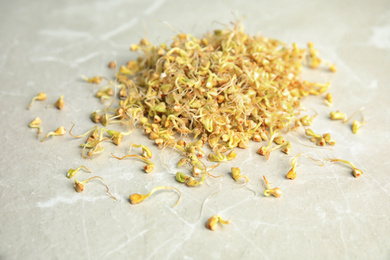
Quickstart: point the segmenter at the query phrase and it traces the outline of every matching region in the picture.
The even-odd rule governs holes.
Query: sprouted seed
[[[352,131],[354,134],[358,134],[357,133],[360,128],[360,126],[365,125],[366,123],[364,116],[364,111],[365,107],[362,107],[358,112],[360,111],[362,115],[362,120],[360,123],[358,120],[354,120],[352,126]],[[356,113],[355,113],[350,117],[352,118]]]
[[[38,117],[37,116],[34,120],[33,119],[29,125],[30,128],[37,128],[38,130],[38,134],[39,136],[42,132],[42,127],[40,126],[41,122],[41,119]]]
[[[313,121],[318,115],[318,113],[317,113],[313,116],[308,116],[310,115],[303,116],[303,117],[299,119],[300,123],[304,126],[311,126],[313,122]]]
[[[177,172],[176,175],[176,180],[181,183],[185,183],[189,178],[190,177],[185,174],[181,172]]]
[[[288,155],[291,153],[291,145],[289,141],[287,141],[287,144],[282,148],[282,152],[283,152]]]
[[[147,194],[141,194],[135,193],[129,196],[130,203],[133,204],[137,204],[143,201],[155,192],[159,190],[170,189],[172,189],[178,192],[179,196],[179,198],[175,204],[174,203],[173,207],[177,206],[181,199],[181,193],[177,188],[173,187],[162,186],[158,186],[154,188]]]
[[[338,159],[327,159],[328,161],[335,162],[341,162],[347,164],[352,167],[353,171],[353,174],[355,178],[356,178],[360,177],[363,173],[360,169],[356,168],[352,162],[346,160]]]
[[[95,76],[90,78],[84,77],[86,76],[81,76],[82,79],[89,83],[97,84],[101,83],[102,79],[103,78],[99,76]]]
[[[263,177],[266,188],[265,192],[264,190],[264,194],[267,198],[268,197],[272,195],[275,197],[279,197],[283,194],[282,193],[281,189],[276,187],[276,188],[271,189],[271,188],[268,181],[265,177],[263,174]]]
[[[314,131],[308,128],[308,129],[305,130],[305,134],[308,136],[312,137],[316,139],[318,139],[322,138],[322,136],[318,134],[314,133]]]
[[[58,108],[60,111],[64,106],[65,102],[64,101],[64,95],[61,95],[58,100],[54,103],[54,106]]]
[[[43,101],[47,98],[47,94],[44,92],[42,92],[40,93],[32,99],[32,100],[28,107],[30,108],[33,104],[35,100],[42,101]]]
[[[188,158],[181,158],[177,164],[177,167],[180,167],[184,165],[188,162]]]
[[[345,113],[343,113],[338,110],[336,111],[334,111],[330,112],[330,118],[333,120],[341,120],[345,121],[347,117]]]
[[[200,182],[199,182],[193,177],[191,175],[185,183],[186,185],[191,187],[198,186],[204,183]]]
[[[40,141],[42,142],[46,141],[44,140],[51,136],[58,136],[65,135],[66,133],[66,131],[64,127],[62,126],[58,127],[54,132],[50,132]]]
[[[203,184],[204,182],[204,176],[205,176],[207,175],[203,174],[200,182],[193,177],[191,175],[185,183],[187,186],[192,187],[199,186]]]
[[[332,139],[330,133],[325,133],[324,132],[323,137],[326,143],[330,144],[331,145],[335,145],[336,143],[336,141]]]
[[[131,147],[142,148],[142,155],[144,158],[149,159],[152,157],[152,153],[150,149],[150,148],[146,147],[148,146],[133,144],[135,143],[130,143],[130,149]]]
[[[117,65],[115,61],[111,61],[110,63],[109,61],[108,67],[112,69],[114,69],[118,66]]]
[[[325,146],[326,144],[325,138],[322,137],[320,138],[315,141],[316,145],[321,146]],[[313,138],[312,140],[314,140]]]
[[[366,122],[367,121],[359,122],[358,120],[354,120],[352,126],[352,131],[354,134],[358,134],[357,133],[360,128],[360,126],[364,125]]]
[[[329,92],[328,92],[325,97],[325,104],[328,106],[332,106],[333,104],[333,97],[331,93]]]
[[[202,173],[202,169],[199,167],[195,165],[192,167],[192,175],[195,177],[201,174]]]
[[[69,169],[69,171],[68,171],[66,176],[67,178],[71,178],[81,169],[83,169],[89,172],[93,172],[92,171],[84,166],[81,166],[75,169]]]
[[[236,167],[232,167],[231,169],[232,177],[237,183],[241,178],[244,178],[246,183],[249,182],[249,178],[246,176],[241,174],[241,172],[240,168]]]
[[[297,161],[301,154],[299,154],[297,155],[291,159],[291,165],[292,167],[289,171],[286,176],[286,178],[293,180],[295,179],[297,174],[296,171],[297,165]]]
[[[309,55],[308,58],[310,67],[314,69],[319,67],[322,61],[318,56],[318,52],[314,47],[314,43],[312,42],[308,42]]]
[[[93,136],[93,140],[94,139],[98,138],[99,132],[99,128],[96,126],[93,127],[89,130],[83,134],[79,135],[73,135],[71,132],[73,129],[75,125],[72,121],[71,124],[72,122],[72,126],[69,131],[69,135],[70,135],[75,138],[79,138],[84,137],[90,134],[91,134],[90,138],[91,137]]]
[[[155,167],[154,163],[150,161],[144,157],[138,155],[132,154],[134,155],[126,155],[122,157],[118,157],[111,153],[111,155],[115,158],[119,160],[121,160],[125,158],[131,157],[135,157],[140,159],[142,160],[147,164],[144,167],[144,169],[146,173],[150,173],[154,168]]]
[[[209,230],[215,231],[217,227],[217,223],[225,224],[225,225],[230,223],[230,220],[223,220],[221,216],[219,215],[215,215],[211,217],[210,217],[206,223],[206,228],[211,229]]]
[[[273,141],[274,141],[275,144],[279,145],[285,142],[284,137],[282,136],[278,136],[276,137],[275,137]]]
[[[322,164],[315,159],[304,154],[301,153],[292,158],[290,162],[292,167],[289,171],[286,176],[286,178],[293,180],[296,178],[297,174],[297,171],[296,173],[298,158],[302,155],[303,155],[310,159],[314,161],[321,166],[323,166],[323,164]]]
[[[92,177],[82,181],[75,180],[75,188],[77,192],[82,192],[85,188],[84,184],[87,182],[97,178],[101,180],[103,182],[107,189],[107,193],[116,201],[118,200],[109,192],[109,190],[108,186],[102,177],[98,176],[93,176],[95,177]]]
[[[261,134],[254,134],[252,138],[253,141],[257,142],[261,142],[262,140],[261,136],[259,135]]]
[[[328,67],[331,72],[336,72],[337,70],[337,66],[334,64],[332,64],[328,62],[326,62],[326,63]]]

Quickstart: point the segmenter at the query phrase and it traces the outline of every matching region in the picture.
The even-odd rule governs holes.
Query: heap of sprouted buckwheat
[[[302,130],[316,145],[335,145],[336,141],[332,139],[329,133],[320,134],[314,133],[309,127],[316,116],[300,116],[302,109],[301,100],[308,95],[322,95],[329,89],[330,83],[319,83],[302,80],[301,72],[305,65],[315,69],[323,63],[314,47],[310,41],[307,49],[301,49],[295,44],[289,45],[274,39],[246,34],[239,22],[231,29],[217,30],[200,38],[184,33],[176,35],[170,46],[163,44],[156,46],[151,44],[147,39],[143,39],[137,44],[131,45],[130,49],[138,53],[139,57],[118,68],[113,80],[98,76],[90,78],[83,77],[87,82],[98,84],[108,82],[95,94],[105,106],[100,110],[92,112],[91,119],[97,125],[84,133],[76,134],[70,128],[69,135],[78,138],[86,137],[85,142],[81,144],[83,158],[90,158],[104,152],[104,143],[109,142],[119,145],[133,130],[136,123],[142,126],[146,135],[155,142],[160,149],[170,148],[178,151],[182,156],[176,166],[191,165],[192,175],[176,172],[176,180],[190,187],[202,185],[212,169],[225,161],[230,161],[236,157],[235,148],[247,148],[251,142],[267,141],[257,152],[268,159],[273,151],[280,150],[289,155],[291,151],[291,144],[281,134],[291,131]],[[139,144],[130,143],[130,147],[141,148],[141,154],[128,154],[121,157],[111,155],[120,160],[131,157],[142,160],[145,164],[144,169],[149,174],[155,167],[149,147]],[[163,189],[176,190],[181,197],[180,191],[174,187],[158,186],[145,195],[134,193],[129,198],[132,204],[140,203],[155,191]],[[271,188],[266,178],[262,176],[266,187],[264,195],[280,197],[283,192],[278,188]],[[291,159],[291,169],[285,177],[292,180],[297,177],[296,170],[299,154]],[[345,163],[351,165],[355,178],[363,173],[347,160],[324,158],[329,161]],[[214,230],[217,222],[229,224],[216,214],[207,223],[207,227]],[[74,180],[77,192],[84,190],[84,183],[93,179],[98,178],[105,182],[101,177],[96,176],[83,181]],[[232,167],[232,177],[237,181],[243,178],[248,183],[248,177],[240,174],[240,168]],[[330,115],[330,119],[348,121],[347,116],[339,111],[333,111]],[[111,124],[120,124],[128,126],[128,131],[122,132],[109,129]],[[363,115],[362,122],[355,120],[352,127],[354,133],[365,123]],[[91,171],[84,166],[80,166],[76,170],[70,169],[66,177],[71,178],[82,168]],[[331,107],[333,100],[332,95],[328,92],[324,97],[325,103]],[[36,118],[29,126],[41,130],[40,119]],[[64,129],[60,128],[46,136],[64,134]],[[54,105],[60,109],[64,106],[63,96]],[[46,94],[41,93],[32,100],[46,100]],[[208,167],[203,163],[206,159],[211,162],[216,162],[216,166]],[[335,65],[324,62],[333,73],[337,70]],[[214,151],[205,155],[204,145],[208,146]],[[117,69],[116,62],[109,62],[109,68]]]

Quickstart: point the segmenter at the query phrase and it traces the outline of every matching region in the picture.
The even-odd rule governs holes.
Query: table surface
[[[390,67],[390,1],[196,1],[192,4],[187,1],[160,0],[102,1],[4,1],[0,4],[0,86],[1,101],[0,200],[0,259],[269,259],[390,259],[390,209],[389,205],[390,189],[389,161],[386,152],[389,147],[390,119],[389,97]],[[322,168],[307,158],[300,158],[297,179],[292,181],[285,178],[291,157],[275,152],[268,161],[255,153],[261,144],[253,142],[247,150],[238,150],[238,158],[215,169],[212,174],[225,176],[215,179],[209,178],[204,186],[189,189],[174,180],[179,153],[168,149],[161,153],[139,128],[118,147],[107,143],[105,153],[90,160],[81,159],[80,141],[68,135],[49,139],[42,144],[37,138],[36,130],[28,128],[29,121],[41,116],[44,133],[62,125],[68,130],[73,122],[80,133],[93,126],[88,114],[103,107],[94,94],[98,87],[82,82],[79,75],[112,77],[114,72],[106,66],[113,59],[120,65],[137,56],[129,51],[130,45],[146,35],[152,43],[169,43],[177,31],[201,36],[207,31],[224,27],[241,16],[247,32],[305,46],[308,41],[314,41],[322,58],[338,64],[337,74],[324,70],[305,70],[305,78],[321,82],[331,82],[330,90],[334,97],[334,106],[330,108],[324,105],[323,97],[309,97],[303,102],[309,114],[319,113],[312,127],[314,131],[331,133],[338,144],[330,149],[314,148],[300,130],[286,135],[292,144],[292,156],[302,152],[320,160],[325,156],[350,160],[365,173],[361,178],[354,178],[346,165],[327,163]],[[153,148],[156,168],[152,174],[144,174],[141,163],[134,160],[119,161],[111,157],[109,153],[124,154],[130,141],[147,144]],[[77,178],[82,179],[95,175],[103,177],[119,201],[112,200],[99,182],[88,183],[83,193],[75,193],[74,181],[65,177],[67,170],[81,165],[88,166],[94,173],[79,172]],[[352,134],[350,123],[344,124],[329,120],[329,111],[338,109],[350,115],[364,106],[366,123],[357,135]],[[138,205],[131,205],[127,198],[132,193],[145,193],[153,187],[161,185],[178,187],[183,196],[179,206],[172,207],[178,196],[173,192],[161,192]],[[281,198],[263,197],[262,174],[285,192]],[[206,219],[216,214],[231,220],[231,225],[221,226],[214,232],[205,228]],[[233,181],[229,173],[231,166],[239,166],[251,181],[245,187]],[[47,92],[46,102],[36,102],[29,111],[27,106],[33,96],[40,92]],[[49,107],[63,93],[66,104],[62,111]],[[201,207],[207,197],[202,216]]]

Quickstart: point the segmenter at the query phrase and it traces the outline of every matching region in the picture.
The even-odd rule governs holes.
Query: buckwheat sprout
[[[82,79],[89,83],[97,84],[101,83],[102,79],[103,78],[99,76],[95,76],[90,78],[84,77],[86,76],[81,76]]]
[[[173,187],[162,186],[158,186],[154,188],[147,194],[143,194],[135,193],[129,196],[130,203],[133,204],[137,204],[142,202],[143,201],[155,192],[159,190],[172,189],[178,192],[179,196],[179,198],[175,204],[174,203],[173,207],[177,206],[181,199],[182,195],[180,191],[177,188]]]
[[[106,131],[109,136],[110,136],[113,141],[113,142],[115,145],[119,145],[121,142],[124,136],[126,136],[132,133],[133,132],[133,128],[131,125],[131,129],[127,132],[121,132],[113,130],[100,129],[102,130],[100,131]]]
[[[360,169],[356,168],[354,164],[351,162],[346,160],[338,159],[327,159],[328,161],[335,162],[341,162],[347,164],[352,167],[353,171],[353,174],[355,178],[356,178],[360,177],[363,173]]]
[[[326,143],[330,144],[331,145],[335,145],[336,143],[336,141],[332,139],[331,140],[331,136],[330,133],[325,133],[324,132],[323,137]]]
[[[287,174],[286,177],[289,179],[294,180],[296,177],[296,173],[297,161],[301,154],[301,153],[296,156],[292,158],[291,163],[292,168],[290,170]]]
[[[364,112],[363,114],[365,107],[362,107],[358,112],[360,111],[362,115],[362,120],[360,123],[358,120],[354,120],[352,126],[352,131],[354,134],[358,134],[357,133],[361,126],[366,124],[366,122],[364,116]],[[351,118],[356,114],[355,112],[355,114],[351,116]]]
[[[282,136],[278,136],[276,137],[275,137],[273,141],[274,141],[275,144],[279,145],[285,142],[284,137]]]
[[[338,111],[332,111],[330,114],[330,118],[333,120],[343,120],[344,123],[345,121],[347,116],[345,116],[347,115],[343,113],[337,110]]]
[[[50,132],[40,141],[42,142],[46,141],[44,140],[51,136],[56,136],[65,135],[66,133],[66,131],[64,127],[62,126],[58,127],[54,132]]]
[[[366,121],[364,121],[364,118],[362,122],[360,122],[356,120],[353,121],[352,130],[353,133],[356,134],[357,134],[358,131],[362,125],[366,124]]]
[[[47,94],[44,92],[42,92],[40,93],[32,99],[32,100],[28,107],[29,109],[32,106],[35,100],[42,101],[43,101],[47,98]]]
[[[85,144],[80,144],[81,148],[82,146],[83,148],[81,153],[83,158],[88,159],[86,158],[91,158],[93,155],[102,153],[104,151],[104,147],[102,147],[101,148],[100,143],[106,140],[111,140],[108,138],[98,138],[100,139],[90,141]],[[89,151],[88,152],[86,157],[85,155],[85,149],[87,148],[91,150]]]
[[[334,64],[328,63],[330,62],[325,62],[325,63],[328,67],[331,72],[336,72],[337,70],[337,66]]]
[[[69,169],[69,171],[67,173],[66,177],[68,178],[72,178],[80,169],[84,169],[89,172],[93,172],[92,171],[84,166],[81,166],[75,169]]]
[[[116,61],[112,61],[108,63],[108,67],[112,69],[115,69],[117,65]]]
[[[39,136],[42,132],[42,127],[40,126],[41,122],[41,119],[38,117],[37,116],[34,120],[33,119],[29,125],[30,128],[37,128],[38,130],[38,134]]]
[[[211,230],[214,231],[215,231],[217,227],[217,223],[225,224],[226,225],[230,223],[230,220],[223,220],[221,216],[219,215],[215,215],[211,217],[210,217],[206,223],[206,227]]]
[[[292,168],[289,171],[286,176],[286,178],[293,180],[296,178],[296,171],[298,158],[302,155],[314,161],[321,166],[323,166],[323,164],[322,164],[315,159],[311,157],[301,153],[299,153],[299,154],[292,158],[290,163],[291,163]]]
[[[289,148],[288,148],[290,145],[291,144],[287,141],[286,141],[282,143],[271,148],[272,149],[267,149],[267,152],[266,150],[265,155],[267,159],[268,160],[270,156],[271,152],[272,152],[278,149],[285,147],[287,147],[287,149],[282,152],[288,153],[289,152]]]
[[[109,192],[109,190],[108,186],[102,177],[98,176],[94,176],[94,177],[89,178],[81,182],[76,179],[75,182],[75,188],[77,192],[82,192],[85,188],[84,184],[89,181],[97,178],[101,180],[103,182],[107,189],[107,193],[116,201],[118,200]]]
[[[241,178],[244,178],[245,179],[245,183],[248,183],[249,182],[249,178],[246,176],[241,174],[240,168],[236,167],[232,167],[231,169],[232,177],[237,183]]]
[[[329,92],[328,92],[325,97],[325,104],[328,106],[332,106],[333,104],[333,97],[331,93]]]
[[[305,130],[305,133],[308,137],[309,136],[313,137],[317,139],[321,139],[322,137],[322,136],[313,132],[313,130],[312,130],[308,128],[308,129]]]
[[[178,182],[183,183],[185,183],[189,178],[190,177],[181,172],[177,172],[175,178]]]
[[[121,160],[125,158],[131,157],[135,157],[144,161],[144,162],[148,164],[144,166],[144,169],[146,173],[150,173],[154,168],[155,167],[154,163],[143,157],[138,155],[126,155],[120,158],[111,153],[111,155],[115,158],[119,160]]]
[[[310,67],[314,69],[318,67],[321,63],[322,61],[318,56],[318,52],[314,47],[314,43],[312,42],[308,42],[309,56],[308,55],[309,63]]]
[[[192,167],[192,175],[196,177],[197,176],[201,174],[202,173],[202,169],[199,167],[195,165]]]
[[[267,146],[263,146],[256,152],[259,154],[263,156],[266,156],[268,161],[268,159],[270,154],[270,149],[273,141],[276,136],[277,138],[278,132],[279,131],[274,131],[272,126],[271,128],[270,126],[270,138]]]
[[[152,153],[150,149],[150,148],[146,147],[148,146],[133,144],[135,143],[130,143],[129,147],[130,145],[129,151],[130,153],[130,149],[131,147],[142,148],[142,156],[147,159],[150,159],[152,157]]]
[[[264,191],[264,195],[267,197],[271,196],[272,194],[275,197],[279,197],[283,194],[282,193],[281,189],[276,187],[276,188],[271,189],[269,183],[263,174],[263,178],[267,189]]]
[[[188,158],[181,158],[177,164],[177,167],[180,167],[186,164],[189,160]]]
[[[301,118],[299,120],[303,126],[311,126],[313,122],[313,121],[318,115],[318,114],[317,112],[314,116],[310,116],[308,115],[304,116]]]
[[[199,186],[203,184],[204,183],[203,180],[199,181],[198,181],[193,177],[191,175],[185,183],[187,186],[192,187]],[[204,176],[206,175],[202,175],[202,177]]]
[[[75,138],[79,138],[89,135],[87,134],[91,134],[93,132],[97,131],[99,129],[98,126],[95,126],[93,127],[89,130],[83,134],[79,135],[73,135],[71,132],[73,129],[75,125],[73,122],[71,122],[72,126],[69,131],[69,135],[70,135]]]
[[[54,103],[54,106],[58,108],[60,111],[64,106],[65,102],[64,101],[64,95],[61,95],[58,100]]]
[[[291,153],[291,145],[289,141],[287,141],[287,144],[282,148],[282,152],[283,152],[288,155]]]

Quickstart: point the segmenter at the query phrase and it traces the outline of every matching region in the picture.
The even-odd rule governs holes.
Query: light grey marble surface
[[[148,0],[120,1],[1,1],[0,6],[0,91],[1,98],[0,203],[0,259],[390,259],[390,181],[388,156],[390,124],[389,94],[390,46],[390,2],[385,1],[198,1]],[[93,96],[97,87],[81,82],[79,75],[114,75],[105,65],[114,58],[120,64],[137,57],[127,49],[146,35],[154,43],[169,42],[175,33],[163,21],[169,23],[175,30],[199,36],[208,31],[221,27],[244,15],[244,24],[248,32],[282,40],[288,43],[296,42],[303,47],[309,39],[315,43],[322,57],[337,64],[338,72],[334,74],[321,70],[305,70],[305,78],[322,82],[331,81],[334,100],[334,108],[350,114],[365,105],[367,123],[356,136],[351,133],[350,124],[329,121],[328,114],[331,109],[324,105],[322,97],[311,97],[304,101],[309,113],[320,112],[312,130],[331,133],[338,143],[332,150],[305,147],[310,144],[300,131],[287,135],[293,144],[293,155],[303,152],[320,160],[322,156],[344,158],[352,161],[365,172],[361,178],[354,179],[349,168],[339,164],[327,164],[323,168],[302,157],[296,181],[285,180],[290,157],[275,152],[268,161],[255,153],[261,144],[253,143],[250,149],[238,151],[237,159],[216,169],[213,174],[226,176],[215,180],[210,178],[204,186],[190,189],[175,182],[173,175],[179,154],[166,150],[163,154],[153,146],[156,169],[149,176],[143,173],[142,164],[133,160],[119,161],[111,157],[109,153],[124,154],[130,141],[154,145],[137,130],[118,147],[106,143],[106,153],[91,160],[83,160],[80,155],[79,141],[67,136],[50,139],[41,144],[36,136],[36,131],[28,128],[28,123],[37,116],[42,118],[45,133],[63,124],[68,130],[72,122],[76,123],[77,132],[85,131],[94,124],[88,119],[91,111],[101,108],[100,102]],[[73,182],[65,177],[67,170],[84,164],[106,180],[113,194],[120,199],[117,203],[106,194],[104,186],[97,182],[87,184],[84,193],[75,193]],[[128,196],[133,192],[143,193],[158,185],[175,186],[184,194],[181,203],[172,209],[177,196],[174,192],[162,192],[138,205],[129,205]],[[234,182],[229,175],[229,168],[237,165],[251,179],[249,186],[256,194]],[[262,174],[285,192],[280,199],[263,197]],[[215,213],[231,220],[231,224],[212,232],[205,228],[206,219]],[[36,102],[30,111],[26,109],[33,95],[43,91],[49,95],[45,102]],[[53,103],[61,94],[65,95],[66,109],[59,111],[45,106]],[[212,194],[205,204],[203,215],[199,218],[202,202]],[[93,174],[83,172],[77,177],[83,179]]]

